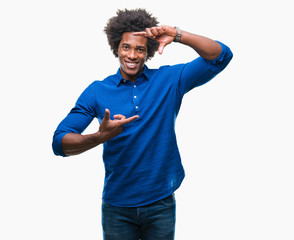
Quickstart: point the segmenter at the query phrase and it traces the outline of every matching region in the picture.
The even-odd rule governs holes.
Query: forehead
[[[124,34],[123,32],[122,38],[120,44],[127,44],[131,46],[137,47],[138,46],[142,46],[147,47],[147,38],[143,36],[134,36],[132,32],[125,32]]]

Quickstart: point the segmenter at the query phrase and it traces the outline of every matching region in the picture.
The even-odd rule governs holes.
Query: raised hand
[[[103,119],[99,127],[99,131],[102,142],[105,142],[113,138],[122,133],[123,127],[124,125],[129,123],[133,121],[138,118],[140,117],[137,115],[127,118],[124,116],[120,114],[114,115],[114,120],[111,120],[110,117],[110,111],[107,109],[105,109],[105,114]]]
[[[159,54],[162,54],[163,52],[164,47],[172,42],[174,42],[173,41],[177,35],[177,31],[174,27],[163,25],[162,26],[158,26],[149,28],[146,28],[145,31],[137,32],[132,33],[136,36],[142,36],[150,38],[155,40],[159,42],[159,46],[158,51]]]

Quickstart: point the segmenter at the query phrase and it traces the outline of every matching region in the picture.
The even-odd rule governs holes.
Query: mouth
[[[136,66],[139,64],[136,62],[131,62],[125,61],[126,66],[131,69],[136,68]]]

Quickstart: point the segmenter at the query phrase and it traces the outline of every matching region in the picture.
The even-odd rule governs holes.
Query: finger
[[[138,115],[134,115],[136,116],[133,116],[123,120],[121,120],[121,123],[122,125],[127,124],[133,121],[138,118],[140,117]]]
[[[145,31],[147,35],[147,37],[151,38],[155,38],[155,37],[151,31],[151,29],[150,28],[146,28]]]
[[[126,119],[126,117],[125,116],[120,114],[117,114],[113,116],[115,119],[121,119],[119,120]]]
[[[158,28],[151,28],[150,30],[153,35],[157,37],[159,35],[160,35],[157,29]]]
[[[166,26],[160,26],[158,30],[161,35],[164,34],[166,30]]]
[[[142,31],[140,32],[133,32],[133,35],[136,36],[147,36],[147,35],[146,31]]]
[[[106,120],[110,120],[110,111],[107,109],[105,109],[105,113],[104,118]]]
[[[164,47],[167,45],[165,42],[161,42],[158,49],[158,53],[160,54],[164,53],[163,52]]]

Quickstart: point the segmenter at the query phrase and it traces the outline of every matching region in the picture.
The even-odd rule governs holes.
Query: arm
[[[213,60],[218,57],[222,50],[221,45],[217,42],[206,37],[184,31],[181,31],[181,38],[179,42],[192,48],[202,57],[208,60]],[[146,28],[145,31],[139,32],[135,32],[134,35],[138,35],[148,37],[152,39],[156,40],[160,43],[158,51],[161,55],[165,46],[173,42],[177,35],[177,30],[173,27],[164,25],[164,26],[153,27],[151,28]]]
[[[182,96],[187,92],[194,88],[204,84],[211,80],[213,78],[225,68],[233,57],[233,55],[229,47],[222,43],[209,39],[209,38],[198,35],[184,31],[181,31],[181,37],[179,43],[186,45],[190,47],[196,51],[200,56],[193,61],[186,64],[181,71],[181,76],[179,80],[179,86],[180,92]],[[148,37],[155,40],[159,42],[159,46],[158,51],[161,55],[165,46],[173,42],[177,35],[177,31],[175,28],[168,26],[160,26],[145,29],[145,31],[132,33],[135,35],[138,35]]]
[[[84,135],[73,133],[68,133],[62,138],[61,143],[62,148],[64,155],[68,156],[75,155],[82,153],[88,150],[97,146],[102,143],[102,141],[100,135],[98,132],[93,134]]]
[[[84,152],[99,145],[100,144],[105,142],[115,137],[121,133],[123,129],[123,125],[124,125],[138,118],[140,116],[134,116],[127,118],[122,115],[114,115],[115,120],[110,120],[110,112],[107,108],[105,111],[105,115],[101,123],[97,132],[92,134],[84,135],[73,133],[68,133],[63,137],[61,142],[63,153],[68,156],[72,155],[76,155]]]
[[[81,95],[77,101],[75,106],[66,117],[59,125],[54,133],[52,147],[55,154],[56,155],[66,156],[79,154],[88,150],[115,137],[122,132],[123,125],[135,120],[139,116],[134,116],[127,119],[122,115],[114,115],[114,120],[110,120],[110,114],[109,110],[105,109],[105,115],[101,123],[97,132],[92,134],[82,135],[82,133],[97,115],[96,110],[96,105],[94,92],[95,92],[94,86],[92,83]]]
[[[217,42],[209,38],[194,34],[184,31],[182,31],[181,36],[180,43],[184,44],[191,47],[192,48],[202,57],[208,60],[213,60],[217,58],[221,52],[222,50],[221,45]]]

